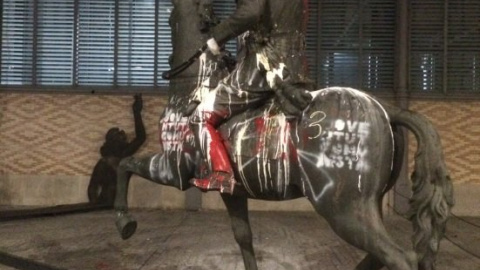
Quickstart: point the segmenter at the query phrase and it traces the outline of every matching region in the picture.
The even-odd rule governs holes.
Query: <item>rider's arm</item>
[[[229,40],[238,36],[247,31],[252,29],[252,27],[259,23],[260,20],[266,6],[266,0],[239,0],[237,4],[237,8],[235,12],[230,16],[212,29],[212,36],[218,44],[222,45]]]

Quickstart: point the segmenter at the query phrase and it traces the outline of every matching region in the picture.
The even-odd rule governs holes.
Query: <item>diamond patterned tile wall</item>
[[[88,176],[100,156],[99,149],[103,142],[105,133],[109,128],[117,126],[125,130],[131,139],[134,135],[134,127],[131,106],[134,98],[130,96],[105,95],[29,94],[0,93],[0,174],[27,175],[81,175]],[[480,105],[475,102],[411,101],[411,109],[426,115],[438,129],[441,136],[448,167],[455,182],[471,182],[480,183],[480,121]],[[147,141],[137,154],[153,153],[159,149],[158,138],[158,120],[167,99],[161,96],[144,96],[144,109],[142,114],[147,132]]]
[[[442,141],[446,162],[453,180],[456,183],[475,183],[480,184],[480,106],[479,102],[471,101],[470,102],[464,101],[415,101],[410,103],[410,109],[421,113],[431,120],[438,130]]]
[[[103,95],[32,94],[31,94],[0,93],[0,174],[39,175],[89,175],[100,156],[99,151],[100,147],[103,143],[105,134],[109,128],[116,126],[126,131],[131,140],[134,136],[134,124],[132,110],[133,96]],[[142,114],[147,133],[147,141],[137,154],[158,151],[158,120],[165,104],[166,98],[162,96],[143,96],[144,108]]]

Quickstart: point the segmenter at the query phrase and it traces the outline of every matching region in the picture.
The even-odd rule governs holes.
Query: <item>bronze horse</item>
[[[337,234],[347,242],[367,252],[367,256],[355,269],[379,269],[385,266],[391,270],[434,269],[435,258],[453,202],[451,182],[445,164],[438,134],[430,123],[423,117],[415,113],[384,105],[367,94],[351,88],[333,87],[312,92],[313,99],[300,118],[288,121],[274,101],[235,117],[219,128],[228,148],[236,179],[241,183],[243,192],[233,195],[221,195],[231,218],[234,237],[240,247],[246,270],[257,270],[248,215],[247,199],[253,199],[277,201],[305,197],[311,202],[316,212],[325,218]],[[117,171],[117,194],[115,204],[117,216],[117,226],[123,239],[127,239],[135,232],[136,223],[128,212],[127,197],[129,179],[133,173],[158,184],[172,186],[184,191],[191,187],[188,180],[201,173],[206,164],[196,150],[187,119],[182,113],[187,105],[189,93],[198,85],[199,65],[192,65],[170,81],[169,101],[160,121],[162,152],[142,158],[129,157],[122,160]],[[414,241],[415,253],[404,250],[393,241],[385,229],[382,219],[381,201],[385,194],[395,183],[404,153],[403,133],[395,131],[401,125],[413,131],[419,144],[415,160],[415,171],[412,177],[413,189],[411,219],[415,230]],[[179,66],[191,54],[204,44],[207,37],[193,26],[202,24],[202,18],[192,6],[205,9],[194,0],[175,1],[171,17],[173,53],[170,66]],[[210,63],[201,62],[203,68]]]

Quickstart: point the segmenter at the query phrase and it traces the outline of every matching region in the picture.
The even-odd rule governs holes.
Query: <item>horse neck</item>
[[[202,33],[198,27],[202,22],[200,13],[198,0],[179,0],[175,1],[172,1],[174,5],[170,18],[171,36],[172,50],[171,67],[174,68],[179,66],[186,61],[204,45],[209,37],[206,33]],[[198,76],[199,72],[198,65],[193,64],[182,72],[181,75],[186,78],[190,78]]]

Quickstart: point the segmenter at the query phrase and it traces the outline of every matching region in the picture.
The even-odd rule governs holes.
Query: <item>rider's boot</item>
[[[228,154],[224,145],[223,140],[217,130],[212,125],[207,125],[206,129],[210,136],[210,140],[208,152],[212,168],[212,173],[204,179],[195,178],[191,180],[192,184],[201,189],[206,191],[211,190],[218,190],[222,193],[227,193],[232,194],[236,183],[233,173]]]

